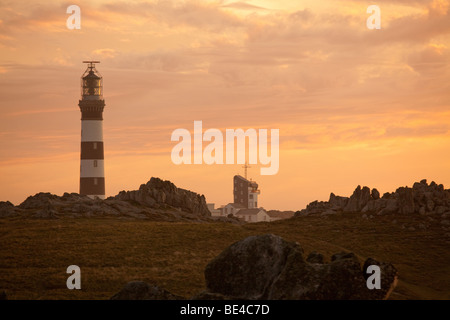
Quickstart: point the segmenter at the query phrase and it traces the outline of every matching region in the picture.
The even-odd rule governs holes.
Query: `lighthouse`
[[[101,74],[96,69],[94,65],[100,61],[82,61],[87,64],[87,68],[81,78],[81,100],[79,100],[79,106],[81,113],[81,145],[80,168],[80,194],[88,196],[93,199],[98,198],[105,199],[104,155],[103,132],[103,111],[105,104],[103,97],[103,82]]]

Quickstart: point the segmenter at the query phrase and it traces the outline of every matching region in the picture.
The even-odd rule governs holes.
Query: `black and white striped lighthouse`
[[[81,100],[79,100],[79,105],[81,113],[81,121],[82,125],[81,136],[80,191],[80,194],[95,198],[105,199],[104,155],[103,132],[103,111],[105,104],[103,97],[103,82],[101,74],[95,69],[95,63],[101,63],[98,61],[82,61],[89,65],[81,78]]]

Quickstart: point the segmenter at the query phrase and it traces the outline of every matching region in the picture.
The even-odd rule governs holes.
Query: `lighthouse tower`
[[[96,198],[105,199],[104,158],[103,131],[103,111],[105,104],[103,97],[103,83],[101,74],[95,68],[95,63],[101,63],[98,61],[82,61],[88,64],[87,68],[81,78],[81,100],[79,100],[79,105],[81,113],[81,121],[82,125],[81,136],[80,192],[80,194],[87,195],[92,198]]]

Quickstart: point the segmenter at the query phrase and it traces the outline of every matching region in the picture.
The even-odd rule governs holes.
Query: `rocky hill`
[[[409,216],[411,223],[416,221],[418,225],[408,225],[412,229],[426,229],[428,223],[438,223],[446,230],[450,230],[450,189],[445,189],[442,184],[437,184],[433,181],[429,185],[425,179],[421,181],[414,183],[412,188],[408,187],[400,187],[395,192],[389,193],[385,193],[381,196],[377,189],[371,189],[365,185],[362,189],[359,185],[350,197],[337,196],[332,192],[328,201],[315,201],[308,204],[306,208],[295,213],[295,217],[301,217],[311,215],[327,216],[331,215],[351,213],[361,213],[361,217],[365,219],[372,219],[378,216],[392,216],[394,224],[396,222],[395,217],[402,216]]]
[[[385,193],[381,198],[378,189],[371,189],[365,186],[362,189],[359,185],[350,197],[345,197],[337,196],[332,192],[328,201],[315,201],[307,205],[306,209],[296,212],[295,216],[299,216],[313,214],[329,215],[341,212],[346,213],[355,212],[359,212],[378,215],[395,214],[408,214],[435,215],[450,214],[450,189],[445,189],[442,184],[437,184],[433,181],[429,186],[426,179],[415,183],[412,188],[406,187],[400,187],[395,192],[389,193]]]
[[[106,216],[155,220],[160,221],[209,221],[211,214],[207,207],[205,197],[196,193],[176,187],[173,183],[156,178],[152,178],[147,183],[140,186],[139,190],[129,191],[122,191],[117,195],[103,200],[97,199],[93,200],[88,197],[74,193],[66,193],[62,196],[46,193],[40,193],[29,197],[19,205],[15,206],[9,202],[0,202],[0,217],[11,217],[18,216],[38,218],[83,217],[102,217]]]

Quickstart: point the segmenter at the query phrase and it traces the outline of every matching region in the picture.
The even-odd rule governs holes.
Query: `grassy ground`
[[[307,217],[270,223],[249,224],[241,226],[219,223],[165,223],[146,221],[130,221],[114,219],[67,219],[53,220],[31,219],[0,219],[0,290],[6,290],[9,299],[107,299],[120,290],[127,281],[141,280],[156,284],[175,294],[189,297],[205,289],[203,271],[208,262],[229,245],[250,235],[270,233],[279,235],[290,241],[298,241],[303,247],[306,254],[313,250],[323,253],[328,259],[332,254],[343,250],[352,251],[362,259],[370,257],[393,263],[399,271],[399,284],[390,299],[450,299],[450,252],[447,244],[442,238],[443,231],[437,227],[422,231],[401,230],[401,219],[395,224],[381,217],[371,220],[362,220],[359,215],[347,215],[343,217]],[[82,290],[67,290],[66,285],[66,268],[73,264],[80,266],[82,277]]]

